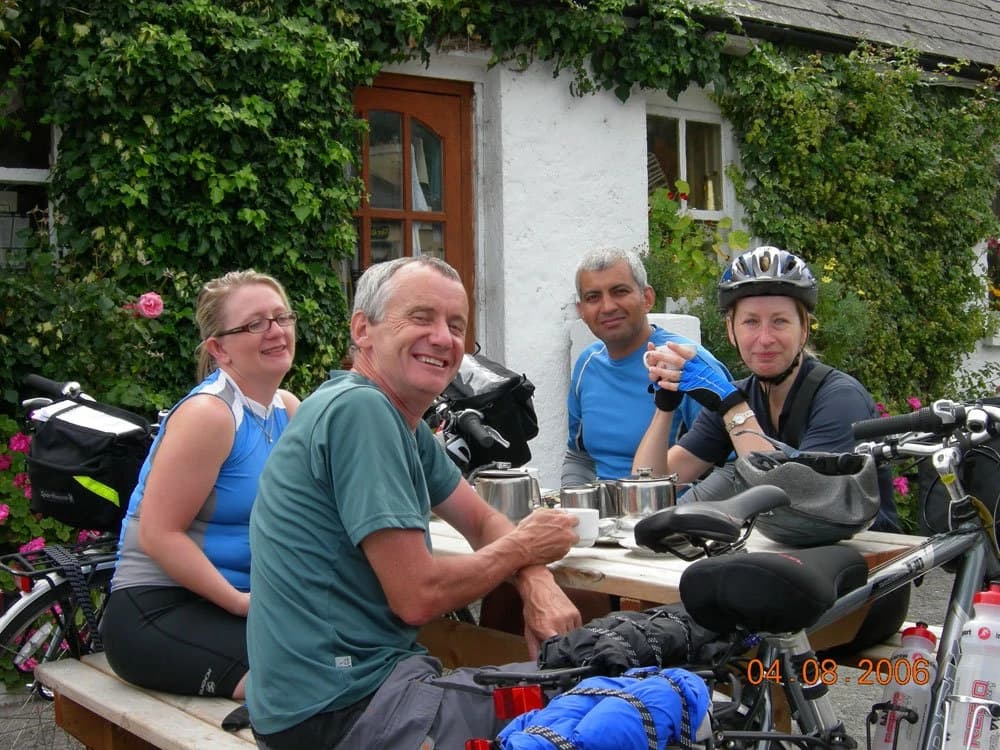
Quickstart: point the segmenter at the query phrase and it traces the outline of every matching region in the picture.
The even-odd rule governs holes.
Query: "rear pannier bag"
[[[57,412],[46,406],[48,413],[44,421],[38,421],[27,459],[32,492],[30,509],[77,528],[114,532],[118,530],[151,443],[151,431],[148,421],[135,414],[102,403],[71,403]]]

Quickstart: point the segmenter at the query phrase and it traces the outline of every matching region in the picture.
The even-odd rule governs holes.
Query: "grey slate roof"
[[[757,22],[772,26],[847,40],[864,40],[904,47],[912,47],[931,57],[946,60],[966,60],[991,67],[1000,63],[1000,0],[726,0],[727,9],[748,23],[751,37]]]

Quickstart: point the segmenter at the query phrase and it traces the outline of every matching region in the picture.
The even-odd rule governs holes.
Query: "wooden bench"
[[[222,720],[240,704],[229,699],[181,696],[140,688],[125,682],[114,674],[103,654],[94,654],[77,661],[69,659],[40,665],[36,670],[36,678],[55,693],[55,718],[58,725],[92,750],[246,750],[257,747],[250,729],[229,733],[221,728]],[[495,664],[529,660],[525,638],[443,618],[421,628],[418,640],[447,667]]]
[[[222,729],[221,722],[239,703],[225,698],[181,696],[139,688],[121,680],[112,671],[103,654],[93,654],[78,661],[69,659],[43,664],[36,669],[36,678],[55,693],[55,712],[57,724],[89,748],[101,750],[248,750],[257,746],[248,728],[232,734]]]

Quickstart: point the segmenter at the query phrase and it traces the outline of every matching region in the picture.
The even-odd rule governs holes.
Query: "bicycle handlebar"
[[[855,438],[864,439],[883,437],[911,431],[928,432],[936,432],[942,428],[943,424],[939,416],[926,406],[917,411],[909,414],[895,415],[877,419],[872,419],[854,423],[853,430]]]
[[[947,400],[939,400],[910,414],[866,420],[854,423],[853,430],[856,438],[890,438],[886,440],[859,443],[854,452],[871,454],[878,460],[891,459],[901,455],[918,457],[931,456],[937,451],[950,445],[958,445],[968,447],[979,445],[1000,434],[1000,406],[979,402],[960,403]]]
[[[23,383],[26,387],[35,391],[39,394],[56,398],[62,397],[66,398],[75,399],[79,398],[82,394],[82,389],[80,384],[75,381],[58,382],[36,374],[29,374],[24,378]]]
[[[456,423],[457,427],[462,434],[472,439],[475,443],[484,448],[489,448],[493,446],[496,441],[493,435],[482,422],[482,413],[472,409],[466,409],[457,413],[456,418]]]

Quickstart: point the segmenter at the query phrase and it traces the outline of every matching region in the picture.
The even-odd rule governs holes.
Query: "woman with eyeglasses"
[[[265,462],[299,404],[299,399],[279,386],[294,362],[296,317],[281,284],[270,276],[250,270],[232,272],[205,284],[198,295],[195,314],[200,333],[198,383],[166,416],[142,469],[121,529],[119,557],[101,630],[109,665],[126,681],[148,688],[189,695],[213,695],[242,700],[248,667],[245,631],[250,598],[249,522],[259,476]]]

